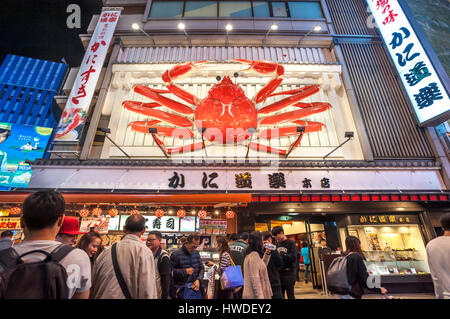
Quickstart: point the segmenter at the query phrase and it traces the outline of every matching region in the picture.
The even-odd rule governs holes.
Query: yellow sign
[[[0,229],[21,229],[21,227],[20,218],[0,218]]]

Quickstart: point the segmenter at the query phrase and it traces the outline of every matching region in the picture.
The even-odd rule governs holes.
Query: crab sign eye
[[[216,79],[217,81],[221,81],[221,76],[217,76]]]
[[[235,78],[236,78],[240,75],[236,72],[233,74]]]

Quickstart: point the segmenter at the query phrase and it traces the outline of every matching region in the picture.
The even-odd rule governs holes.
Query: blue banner
[[[18,124],[4,123],[0,122],[0,190],[5,190],[16,187],[27,187],[30,181],[32,174],[31,166],[24,161],[28,160],[32,161],[43,157],[52,133],[52,128],[41,127]]]

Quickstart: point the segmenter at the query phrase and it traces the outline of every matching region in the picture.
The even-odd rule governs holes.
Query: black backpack
[[[0,299],[68,299],[69,289],[67,282],[67,273],[65,268],[59,262],[75,248],[71,246],[62,244],[55,249],[51,253],[41,250],[30,251],[20,256],[17,253],[13,247],[0,252],[0,265],[3,269],[0,275]],[[26,263],[22,260],[22,257],[34,253],[41,253],[47,257],[41,261]]]

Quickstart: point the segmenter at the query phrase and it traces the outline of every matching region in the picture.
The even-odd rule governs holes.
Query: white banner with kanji
[[[55,140],[62,141],[78,141],[81,135],[95,90],[107,53],[109,47],[119,19],[121,11],[115,8],[103,8],[102,12],[82,62],[60,121],[56,130]]]

